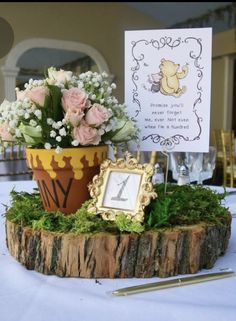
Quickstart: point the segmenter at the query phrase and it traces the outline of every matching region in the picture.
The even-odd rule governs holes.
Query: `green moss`
[[[38,221],[42,216],[47,214],[45,213],[43,209],[41,199],[39,193],[35,191],[34,193],[21,192],[17,192],[13,190],[12,190],[10,194],[12,201],[12,206],[9,208],[6,207],[7,214],[7,218],[14,223],[16,223],[25,226],[32,226],[33,222],[34,221]]]
[[[74,216],[74,222],[73,227],[70,231],[75,234],[88,233],[96,233],[105,231],[108,232],[112,232],[117,233],[119,232],[115,223],[108,221],[103,220],[99,215],[96,215],[88,213],[87,208],[89,204],[89,200],[83,204],[83,205],[80,210],[77,211]]]
[[[12,204],[10,208],[6,208],[6,215],[7,219],[17,224],[25,226],[29,226],[36,230],[45,230],[66,233],[74,233],[72,234],[107,232],[117,233],[124,232],[135,232],[139,233],[145,230],[154,228],[169,227],[177,225],[188,225],[203,222],[208,222],[221,223],[222,219],[228,215],[228,209],[222,206],[221,204],[227,193],[218,193],[213,191],[209,188],[198,185],[192,185],[178,186],[175,184],[168,184],[167,189],[168,192],[165,196],[164,189],[164,184],[154,186],[159,197],[151,201],[150,205],[145,208],[145,216],[144,225],[129,219],[123,214],[117,216],[116,222],[105,221],[98,215],[88,213],[87,208],[90,201],[85,202],[81,208],[75,214],[69,215],[65,215],[59,211],[55,212],[45,212],[38,191],[32,193],[11,191]]]
[[[203,222],[209,222],[220,223],[222,218],[229,214],[227,209],[221,205],[223,200],[227,194],[225,190],[223,194],[216,192],[206,186],[196,185],[187,185],[179,186],[175,184],[167,184],[167,194],[164,193],[164,184],[155,185],[155,190],[158,194],[158,198],[150,203],[150,204],[145,210],[145,222],[146,228],[152,228],[167,227],[177,225],[188,225]]]
[[[141,223],[132,221],[131,219],[127,218],[128,217],[124,214],[122,213],[116,217],[116,223],[118,228],[121,232],[125,231],[130,232],[134,232],[138,233],[143,232],[145,228]]]

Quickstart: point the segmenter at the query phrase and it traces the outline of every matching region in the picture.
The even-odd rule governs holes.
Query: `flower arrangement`
[[[0,138],[4,141],[9,141],[14,140],[23,144],[27,147],[36,148],[54,149],[59,153],[63,148],[104,144],[111,142],[116,143],[128,141],[136,138],[137,134],[137,128],[135,124],[128,115],[124,104],[119,104],[112,92],[116,87],[115,83],[109,84],[107,74],[88,71],[77,75],[70,71],[58,70],[51,66],[47,71],[47,76],[42,80],[35,80],[31,79],[25,85],[25,90],[21,91],[16,87],[16,101],[11,102],[4,100],[0,106]]]

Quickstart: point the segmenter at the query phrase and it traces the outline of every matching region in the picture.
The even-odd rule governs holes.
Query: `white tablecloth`
[[[100,279],[98,283],[93,279],[65,278],[54,276],[47,276],[34,271],[27,270],[8,253],[5,242],[5,235],[4,218],[1,214],[0,219],[0,321],[110,321],[196,321],[234,321],[236,317],[236,276],[223,279],[175,288],[121,297],[113,297],[110,292],[118,288],[141,284],[160,280],[159,278],[143,279]],[[212,271],[217,271],[222,268],[231,268],[236,272],[236,218],[233,218],[232,227],[232,234],[226,254],[218,259]],[[9,193],[15,185],[15,190],[31,191],[36,185],[33,181],[0,182],[0,212],[4,214],[4,204],[10,204]],[[228,196],[224,205],[230,208],[232,213],[236,213],[236,194]],[[222,187],[218,187],[218,191],[222,191]],[[200,273],[207,272],[203,269]]]

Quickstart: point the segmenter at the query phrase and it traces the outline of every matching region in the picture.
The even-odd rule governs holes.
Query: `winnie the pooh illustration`
[[[180,84],[179,79],[183,79],[188,73],[188,66],[187,64],[182,67],[182,71],[180,73],[178,70],[180,66],[179,64],[175,64],[172,60],[167,60],[163,58],[161,61],[160,68],[161,73],[160,86],[160,92],[165,95],[170,95],[175,97],[179,97],[186,92],[186,86],[180,87]]]

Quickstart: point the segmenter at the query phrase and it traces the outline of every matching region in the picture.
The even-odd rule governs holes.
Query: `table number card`
[[[212,28],[194,28],[192,29],[180,29],[129,31],[125,31],[125,101],[129,109],[130,115],[135,119],[140,130],[140,149],[147,151],[155,150],[159,151],[166,150],[191,152],[207,152],[209,147],[210,100],[211,90],[211,68]]]

